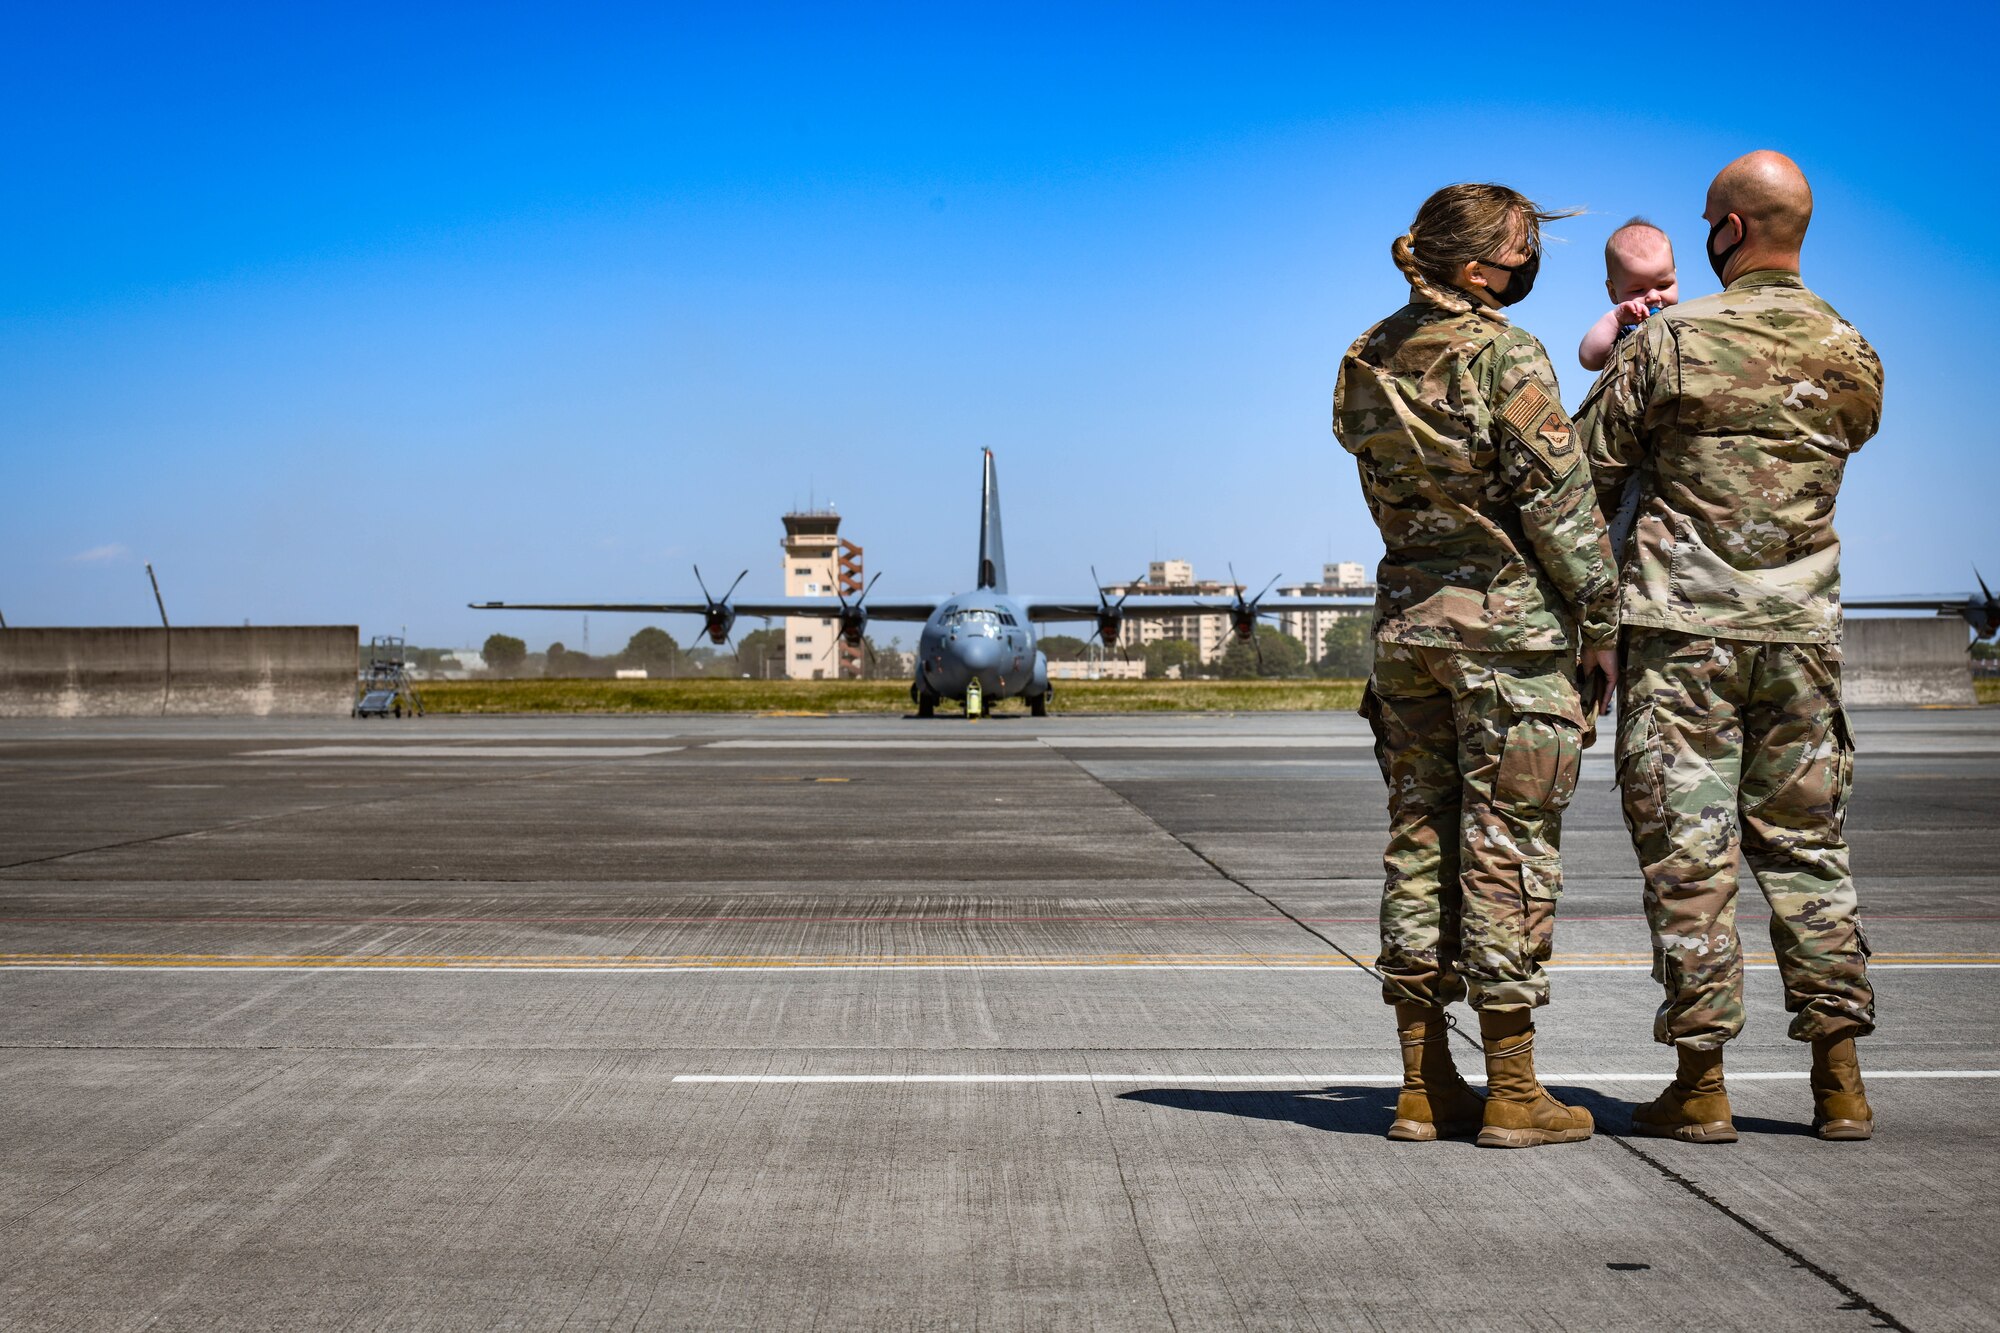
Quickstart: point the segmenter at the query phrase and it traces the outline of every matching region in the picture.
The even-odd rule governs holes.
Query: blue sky
[[[1750,147],[1777,147],[1800,160],[1819,198],[1805,276],[1877,344],[1889,374],[1884,431],[1851,465],[1839,515],[1849,593],[1956,591],[2000,570],[1992,507],[2000,474],[1976,341],[1996,198],[1994,12],[1820,6],[1758,35],[1716,10],[1547,9],[1231,6],[1024,7],[978,14],[921,7],[346,6],[19,8],[1,50],[0,218],[0,611],[11,624],[142,624],[153,616],[141,562],[155,562],[177,623],[349,622],[435,644],[476,643],[495,629],[576,644],[574,617],[470,613],[470,599],[644,600],[691,593],[690,563],[777,592],[779,513],[811,495],[836,501],[885,593],[951,592],[972,575],[979,446],[997,451],[1016,590],[1072,595],[1166,555],[1257,581],[1380,554],[1348,460],[1327,431],[1333,368],[1349,340],[1403,300],[1386,248],[1430,190],[1456,179],[1496,179],[1586,216],[1561,224],[1534,296],[1513,312],[1548,345],[1572,406],[1588,386],[1573,346],[1602,308],[1601,239],[1630,213],[1652,215],[1678,242],[1685,295],[1711,290],[1698,214],[1712,172]],[[604,616],[591,625],[600,651],[646,622]]]

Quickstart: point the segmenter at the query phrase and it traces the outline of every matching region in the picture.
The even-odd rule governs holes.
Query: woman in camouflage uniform
[[[1342,360],[1334,404],[1334,433],[1357,460],[1362,487],[1387,549],[1377,576],[1376,663],[1364,701],[1390,797],[1379,963],[1403,1047],[1404,1083],[1389,1138],[1421,1141],[1477,1129],[1482,1146],[1519,1147],[1587,1139],[1594,1128],[1589,1111],[1559,1104],[1534,1076],[1532,1010],[1547,1002],[1553,915],[1561,889],[1560,820],[1577,781],[1585,717],[1577,685],[1579,657],[1608,678],[1615,675],[1615,576],[1604,522],[1544,347],[1500,312],[1529,293],[1540,263],[1542,223],[1557,218],[1506,186],[1462,183],[1436,192],[1391,252],[1410,285],[1410,303],[1359,337]],[[1483,1105],[1452,1066],[1443,1006],[1462,997],[1478,1012],[1490,1084]]]

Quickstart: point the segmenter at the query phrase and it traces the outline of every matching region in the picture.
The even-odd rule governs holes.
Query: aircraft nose
[[[998,667],[1002,658],[1002,646],[996,639],[980,637],[961,641],[958,646],[960,659],[968,669],[974,672],[986,672]]]

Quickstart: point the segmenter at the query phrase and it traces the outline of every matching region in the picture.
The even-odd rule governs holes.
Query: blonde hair
[[[1574,215],[1581,210],[1545,211],[1510,187],[1488,183],[1464,183],[1447,186],[1433,193],[1420,208],[1409,230],[1391,244],[1392,259],[1414,289],[1425,299],[1457,314],[1473,310],[1504,325],[1505,314],[1458,292],[1452,281],[1467,261],[1489,262],[1510,247],[1519,246],[1532,256],[1542,251],[1540,224]]]

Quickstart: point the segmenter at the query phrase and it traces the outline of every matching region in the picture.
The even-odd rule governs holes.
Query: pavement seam
[[[1843,1308],[1870,1314],[1877,1327],[1913,1333],[1910,1328],[1831,1271],[1819,1265],[1757,1222],[1742,1214],[1692,1180],[1616,1134],[1606,1132],[1604,1136],[1651,1167],[1655,1171],[1786,1257],[1793,1265],[1814,1275],[1848,1299]],[[1182,846],[1227,881],[1251,894],[1370,974],[1382,979],[1380,973],[1285,907],[1237,877],[1198,848],[1174,832],[1112,786],[1072,759],[1075,765],[1124,804]],[[1447,1012],[1447,1024],[1484,1056],[1484,1045],[1454,1022]]]
[[[1680,1187],[1786,1257],[1794,1266],[1811,1273],[1848,1299],[1841,1309],[1859,1311],[1870,1315],[1877,1327],[1913,1333],[1910,1327],[1864,1295],[1837,1274],[1819,1265],[1756,1221],[1739,1212],[1694,1181],[1617,1134],[1605,1133],[1605,1137],[1650,1166],[1668,1181]]]
[[[1169,828],[1105,780],[1092,773],[1077,760],[1064,755],[1067,761],[1129,809],[1175,842],[1226,881],[1264,903],[1275,912],[1330,948],[1354,965],[1387,984],[1381,973],[1283,905],[1235,875],[1199,848]]]
[[[1170,1327],[1177,1331],[1179,1326],[1173,1307],[1138,1214],[1137,1204],[1109,1118],[1104,1096],[1098,1085],[1092,1085],[1107,1143],[1113,1159],[1114,1169],[1128,1204],[1128,1211],[1134,1230],[1134,1237],[1145,1260]]]

